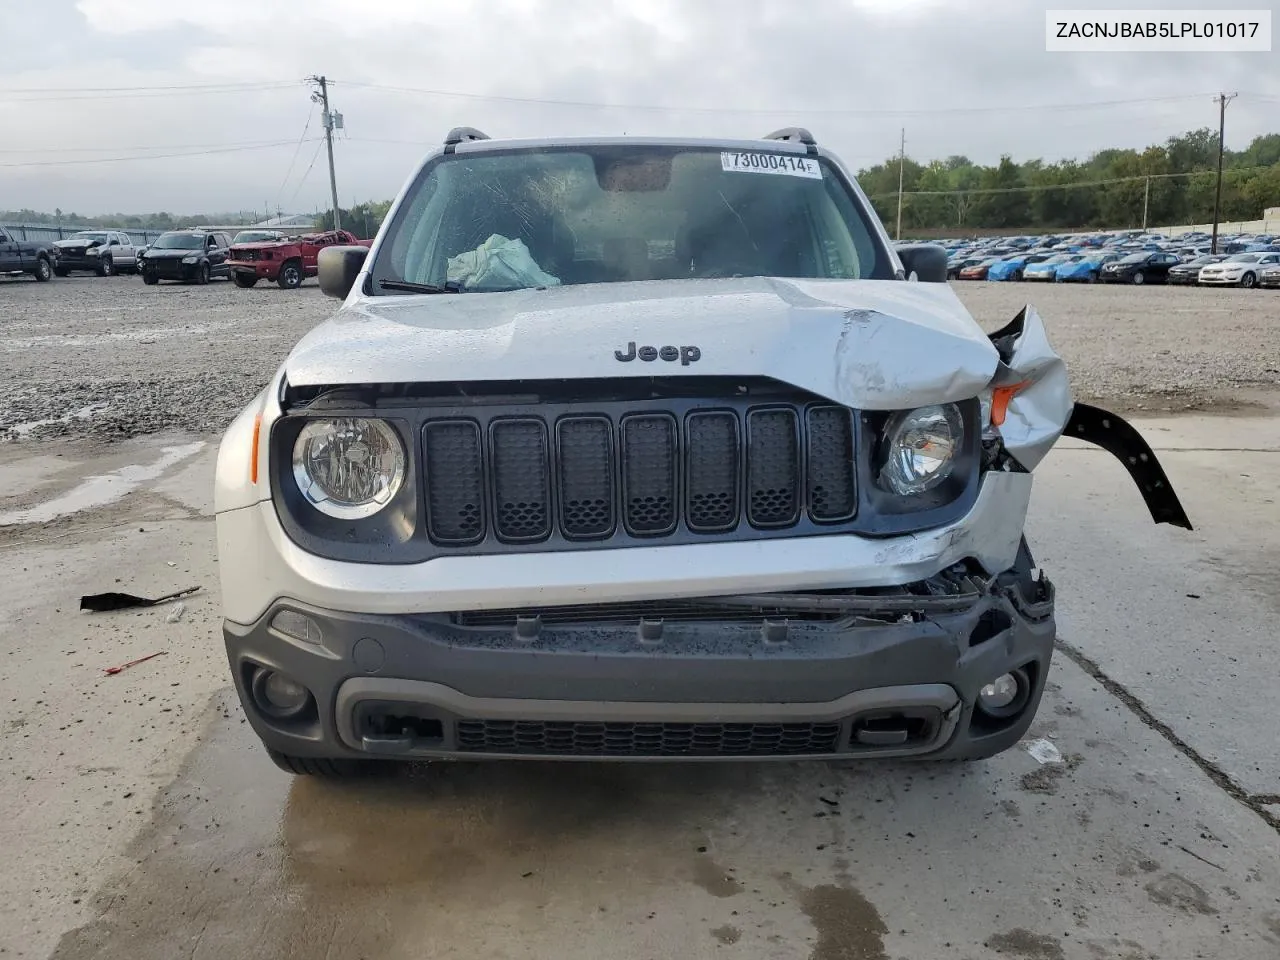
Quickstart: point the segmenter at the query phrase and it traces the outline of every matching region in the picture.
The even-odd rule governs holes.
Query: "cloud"
[[[64,208],[89,213],[116,210],[316,209],[328,203],[323,158],[300,183],[316,145],[293,146],[311,116],[308,139],[320,132],[303,78],[319,71],[334,79],[333,100],[347,122],[335,151],[342,202],[391,196],[423,154],[454,124],[476,125],[496,136],[619,134],[755,136],[782,125],[804,124],[856,169],[893,155],[905,125],[909,153],[920,160],[960,153],[989,163],[1006,151],[1019,158],[1081,156],[1108,146],[1141,146],[1217,120],[1211,95],[1221,89],[1248,92],[1229,107],[1228,144],[1238,147],[1274,127],[1274,106],[1257,95],[1280,99],[1280,77],[1273,54],[1048,54],[1044,47],[1044,0],[810,0],[802,4],[739,0],[505,0],[452,4],[399,0],[293,0],[176,4],[166,0],[84,0],[30,5],[0,66],[0,89],[244,84],[231,91],[154,90],[119,99],[35,99],[46,94],[0,95],[0,164],[45,164],[0,167],[0,207]],[[282,146],[200,157],[69,165],[50,162],[137,154],[140,148],[278,141]],[[1085,111],[1016,109],[1033,105],[1166,97],[1200,93],[1198,100],[1160,100]],[[510,102],[419,91],[661,107],[604,109],[566,104]]]

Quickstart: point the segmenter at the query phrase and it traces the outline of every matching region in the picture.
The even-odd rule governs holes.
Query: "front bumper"
[[[228,267],[234,275],[249,276],[271,280],[277,279],[282,261],[228,261]]]
[[[101,264],[101,257],[71,256],[57,256],[53,261],[53,265],[58,268],[69,271],[97,271]]]
[[[143,274],[155,277],[162,280],[169,280],[192,281],[196,279],[199,271],[199,263],[186,264],[180,260],[168,259],[156,260],[144,259],[140,268]]]
[[[467,626],[449,614],[384,616],[344,614],[283,601],[250,626],[226,622],[223,632],[236,687],[251,725],[268,747],[296,757],[629,759],[961,758],[990,755],[1011,746],[1027,731],[1043,691],[1055,636],[1050,585],[1013,575],[960,612],[903,616],[892,622],[855,617],[824,621],[687,620],[666,622],[656,638],[639,621],[543,623],[534,630],[509,625]],[[256,704],[251,677],[259,667],[284,672],[308,688],[314,700],[295,720],[275,721]],[[1027,700],[1016,715],[995,721],[974,708],[982,685],[1017,669],[1027,677]],[[319,627],[320,642],[299,641],[273,629],[270,621],[281,608],[306,613]]]
[[[1211,285],[1233,286],[1241,284],[1243,274],[1234,276],[1218,275],[1202,275],[1198,277],[1198,284]]]

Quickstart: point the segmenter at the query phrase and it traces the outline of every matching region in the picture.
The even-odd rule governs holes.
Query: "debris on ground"
[[[172,624],[177,623],[181,620],[186,610],[185,604],[179,601],[172,609],[166,617],[166,623]]]
[[[127,669],[165,654],[168,651],[160,651],[138,658],[116,666],[105,668],[104,673],[109,676],[118,674]]]
[[[80,600],[80,609],[95,612],[103,612],[140,607],[154,606],[195,592],[201,589],[198,585],[153,599],[140,597],[125,593],[113,592],[82,596]]]
[[[1028,741],[1024,741],[1022,745],[1029,754],[1041,764],[1055,764],[1063,762],[1062,754],[1054,744],[1045,738]]]

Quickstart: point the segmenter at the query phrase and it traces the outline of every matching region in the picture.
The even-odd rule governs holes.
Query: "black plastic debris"
[[[201,589],[198,585],[174,593],[156,598],[145,598],[125,593],[113,592],[82,596],[80,600],[80,609],[95,612],[103,612],[140,607],[153,606],[191,594]]]

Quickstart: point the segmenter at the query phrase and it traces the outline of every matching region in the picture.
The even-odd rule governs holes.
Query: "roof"
[[[673,137],[632,137],[603,136],[599,137],[575,137],[467,140],[452,146],[457,154],[538,148],[602,146],[667,146],[732,150],[766,150],[777,153],[805,154],[810,148],[805,143],[793,140],[693,138]]]

